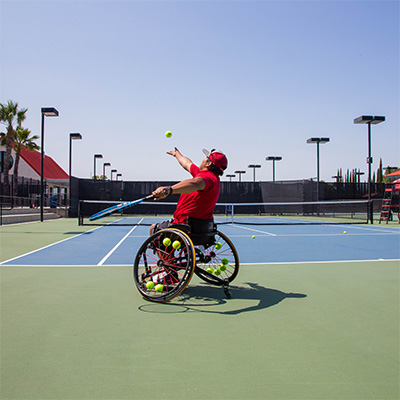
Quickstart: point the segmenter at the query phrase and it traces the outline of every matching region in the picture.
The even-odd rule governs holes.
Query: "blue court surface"
[[[240,225],[222,224],[217,228],[229,237],[237,249],[241,264],[276,263],[295,263],[380,260],[400,260],[400,229],[377,225],[337,225]],[[138,226],[115,225],[95,227],[89,231],[4,262],[0,265],[39,266],[122,266],[131,265],[140,246],[149,235],[149,227],[141,224],[150,224],[160,219],[137,219]]]

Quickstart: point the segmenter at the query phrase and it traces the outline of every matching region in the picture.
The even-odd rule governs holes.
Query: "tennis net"
[[[214,213],[214,219],[219,224],[269,225],[292,224],[342,224],[346,223],[353,224],[368,223],[368,200],[354,200],[352,201],[290,202],[264,203],[217,203]],[[115,214],[92,222],[88,218],[95,213],[122,202],[114,201],[81,200],[79,204],[79,225],[139,225],[148,225],[171,217],[176,208],[176,203],[168,202],[145,202]]]

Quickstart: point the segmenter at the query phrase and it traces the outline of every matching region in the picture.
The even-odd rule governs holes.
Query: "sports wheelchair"
[[[169,228],[158,231],[150,236],[141,246],[135,258],[133,270],[134,282],[141,295],[147,300],[155,302],[166,302],[178,296],[188,285],[194,273],[208,283],[222,287],[226,296],[230,299],[229,285],[237,276],[239,269],[239,257],[233,244],[227,236],[218,230],[213,220],[189,219],[186,224],[174,224]]]

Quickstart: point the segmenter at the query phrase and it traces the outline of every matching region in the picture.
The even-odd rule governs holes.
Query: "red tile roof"
[[[44,160],[44,179],[61,180],[69,180],[69,175],[50,157],[45,155]],[[41,157],[41,153],[37,151],[31,151],[27,150],[23,147],[21,150],[21,158],[40,176]]]
[[[384,176],[385,177],[395,177],[400,176],[400,170],[398,170],[396,171],[391,173]]]

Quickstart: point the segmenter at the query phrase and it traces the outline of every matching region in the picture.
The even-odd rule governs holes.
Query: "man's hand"
[[[168,154],[174,157],[177,157],[177,153],[180,153],[178,149],[175,147],[174,150],[166,152],[168,153],[166,154]]]
[[[163,187],[159,187],[154,191],[151,193],[155,196],[155,200],[160,200],[165,198],[169,195],[171,190],[170,189],[168,186],[161,186]]]
[[[181,166],[186,170],[189,172],[190,172],[190,166],[192,165],[192,161],[188,158],[182,155],[179,150],[175,147],[175,149],[171,151],[169,151],[166,153],[176,158]]]

